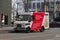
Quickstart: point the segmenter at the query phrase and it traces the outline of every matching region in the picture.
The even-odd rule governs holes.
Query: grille
[[[17,24],[17,27],[21,28],[22,25],[21,24]]]

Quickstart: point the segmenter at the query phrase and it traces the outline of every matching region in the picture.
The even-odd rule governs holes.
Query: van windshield
[[[28,21],[32,19],[33,18],[29,15],[17,15],[19,16],[15,19],[18,21]]]

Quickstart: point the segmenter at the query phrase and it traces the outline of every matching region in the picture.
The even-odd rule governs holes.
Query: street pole
[[[53,17],[55,20],[56,16],[56,0],[54,0],[54,14],[53,12],[54,17]]]
[[[16,17],[18,17],[18,7],[19,1],[17,4],[17,8]]]

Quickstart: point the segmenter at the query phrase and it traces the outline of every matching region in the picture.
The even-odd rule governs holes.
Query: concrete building
[[[0,0],[0,23],[1,23],[1,14],[3,14],[5,18],[5,23],[3,24],[7,25],[11,25],[11,10],[12,6],[11,8],[12,4],[11,6],[12,1],[10,0]],[[0,25],[1,25],[1,24],[0,24]]]

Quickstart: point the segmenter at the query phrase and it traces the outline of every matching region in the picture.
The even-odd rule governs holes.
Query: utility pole
[[[56,0],[54,0],[54,14],[53,12],[54,17],[53,17],[55,20],[56,16]]]

